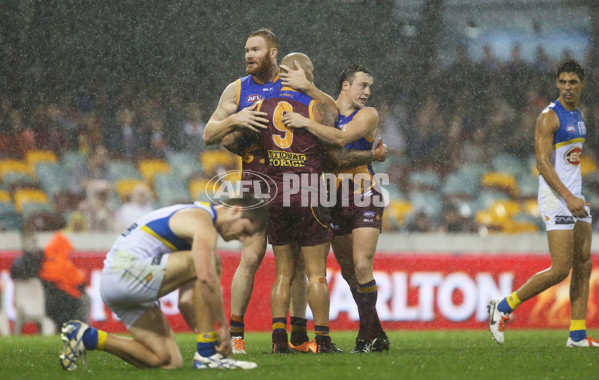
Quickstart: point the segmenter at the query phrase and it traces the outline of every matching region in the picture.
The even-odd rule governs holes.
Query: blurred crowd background
[[[206,181],[219,172],[240,167],[238,159],[216,147],[204,146],[202,131],[226,85],[244,74],[244,46],[246,35],[261,27],[271,28],[280,40],[279,57],[296,50],[308,54],[315,63],[315,84],[334,97],[339,73],[350,62],[364,63],[374,73],[375,85],[369,105],[376,107],[380,116],[379,132],[392,152],[386,162],[375,165],[375,170],[390,173],[390,203],[385,212],[384,230],[406,232],[535,232],[543,229],[536,204],[537,175],[534,157],[534,121],[541,110],[558,95],[555,86],[555,69],[562,59],[576,57],[585,67],[587,84],[581,105],[588,131],[582,166],[587,198],[599,212],[599,175],[596,170],[599,135],[595,127],[599,117],[599,11],[590,0],[530,0],[517,2],[501,0],[390,0],[266,1],[258,3],[238,1],[107,1],[93,5],[83,2],[6,0],[0,10],[0,49],[3,63],[0,69],[0,230],[55,230],[119,232],[147,210],[163,205],[202,199]]]

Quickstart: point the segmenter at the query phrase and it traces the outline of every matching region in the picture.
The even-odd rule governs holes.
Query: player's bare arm
[[[562,182],[550,161],[553,150],[554,135],[559,128],[559,120],[554,111],[546,109],[542,112],[536,120],[535,133],[535,151],[537,168],[545,180],[553,190],[557,192],[566,202],[568,208],[575,217],[587,217],[587,212],[584,205],[590,205],[582,199],[574,196],[566,186]]]
[[[171,218],[169,225],[174,234],[182,238],[192,241],[192,254],[197,278],[200,283],[201,293],[214,319],[219,326],[218,331],[221,343],[217,348],[218,352],[226,356],[231,354],[231,348],[228,321],[226,317],[217,266],[216,247],[218,234],[212,223],[212,219],[204,210],[189,208],[180,211]]]
[[[240,144],[240,140],[244,134],[241,130],[236,130],[223,137],[220,145],[232,153],[241,156],[242,154],[242,149]]]
[[[378,112],[373,107],[365,107],[360,110],[350,122],[343,127],[343,129],[327,128],[317,122],[304,117],[296,113],[287,113],[283,115],[282,120],[286,127],[291,128],[304,128],[320,140],[331,145],[342,146],[346,145],[371,134],[376,130],[379,121]]]
[[[311,81],[307,79],[306,74],[302,67],[294,60],[294,69],[284,65],[280,65],[281,71],[279,75],[283,86],[287,86],[304,93],[325,105],[333,112],[333,117],[336,118],[339,114],[337,106],[334,99],[330,96],[316,87],[316,85]]]
[[[329,157],[335,166],[341,169],[349,168],[369,164],[374,161],[382,162],[385,161],[388,154],[388,149],[387,145],[383,143],[382,138],[379,138],[375,147],[371,150],[353,150],[340,147],[329,146],[326,151]]]
[[[232,82],[226,88],[221,96],[218,106],[208,122],[205,128],[203,136],[204,142],[208,145],[212,145],[221,142],[224,137],[238,128],[248,129],[257,132],[261,129],[265,129],[268,122],[265,118],[266,114],[263,112],[256,111],[256,105],[245,108],[237,112],[237,82]]]

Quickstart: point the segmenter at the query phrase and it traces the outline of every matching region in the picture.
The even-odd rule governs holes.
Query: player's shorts
[[[578,218],[572,215],[571,211],[566,207],[561,207],[553,210],[547,211],[541,211],[541,215],[545,223],[546,229],[547,231],[556,230],[572,230],[574,227],[576,222],[579,221],[585,222],[591,224],[592,222],[592,217],[590,213],[590,209],[588,206],[584,206],[589,216],[584,218]]]
[[[267,218],[267,231],[268,241],[271,245],[276,246],[286,245],[296,241],[300,246],[307,247],[314,246],[329,242],[332,238],[332,234],[329,226],[330,222],[330,218],[328,209],[321,206],[311,206],[301,207],[299,202],[296,203],[292,202],[290,206],[285,207],[283,203],[273,202],[268,205]]]
[[[348,206],[343,206],[339,201],[335,206],[330,209],[331,219],[332,221],[331,226],[334,236],[339,236],[351,234],[354,229],[366,227],[382,230],[382,223],[384,207],[380,205],[376,205],[374,201],[368,202],[362,206],[357,206],[354,201],[349,201]],[[374,189],[369,192],[371,199],[374,194],[381,194]]]
[[[110,267],[105,267],[102,273],[100,283],[100,293],[104,302],[119,318],[125,325],[128,330],[148,308],[159,307],[158,292],[163,281],[167,262],[170,254],[165,254],[150,258],[141,259],[128,252],[120,250],[115,253],[114,259]]]

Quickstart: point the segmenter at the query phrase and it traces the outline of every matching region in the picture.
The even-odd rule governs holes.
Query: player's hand
[[[589,216],[586,207],[590,207],[590,204],[578,197],[573,196],[565,200],[568,208],[574,217],[580,218],[584,218]]]
[[[225,325],[219,327],[217,331],[220,340],[218,345],[215,348],[217,352],[226,357],[232,356],[231,336],[230,338],[229,326],[225,324]]]
[[[310,119],[307,118],[300,114],[293,112],[285,112],[282,116],[282,120],[285,126],[289,128],[303,128],[307,126]]]
[[[382,162],[386,160],[388,153],[388,147],[385,143],[384,145],[382,138],[379,138],[375,147],[373,150],[374,153],[373,158],[374,161]]]
[[[251,104],[252,105],[241,110],[232,116],[234,117],[234,124],[238,127],[247,129],[259,133],[261,129],[266,129],[268,124],[267,113],[256,110],[258,103]]]
[[[281,82],[283,86],[287,86],[299,91],[305,92],[308,88],[311,83],[306,77],[305,71],[298,65],[297,61],[294,61],[295,70],[285,65],[280,65],[281,70],[280,74]]]

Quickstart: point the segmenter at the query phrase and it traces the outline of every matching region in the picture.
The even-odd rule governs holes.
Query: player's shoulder
[[[379,119],[378,111],[373,107],[363,107],[355,114],[360,118],[367,118],[375,120]]]
[[[558,115],[555,109],[551,105],[544,108],[539,114],[536,121],[537,125],[544,125],[549,126],[553,129],[559,128],[559,124],[560,124]]]

